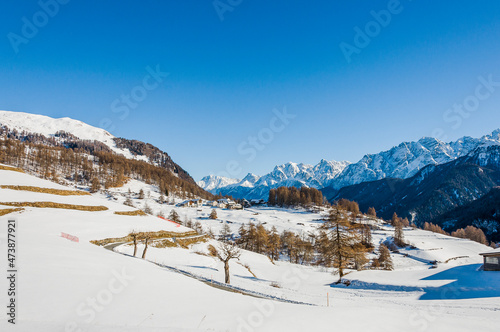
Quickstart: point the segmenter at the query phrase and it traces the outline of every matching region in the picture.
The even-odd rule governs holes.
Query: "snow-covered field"
[[[167,216],[173,207],[182,218],[187,217],[201,222],[206,231],[210,227],[216,234],[226,220],[234,232],[242,223],[253,222],[301,232],[310,232],[316,229],[323,215],[299,210],[256,208],[240,211],[217,209],[218,220],[207,219],[212,208],[180,208],[155,202],[158,196],[154,188],[137,181],[131,181],[122,188],[111,190],[112,195],[64,196],[0,189],[0,202],[45,201],[86,205],[104,205],[110,209],[99,213],[57,209],[27,208],[22,212],[0,217],[1,267],[6,272],[6,221],[13,218],[17,219],[18,263],[18,320],[16,326],[7,324],[5,315],[0,324],[2,331],[282,331],[448,331],[495,331],[500,323],[500,273],[478,271],[482,261],[478,253],[489,251],[488,247],[467,240],[457,239],[420,230],[405,229],[406,240],[416,247],[392,255],[395,271],[352,271],[345,277],[353,282],[349,287],[331,284],[338,279],[329,269],[297,265],[281,261],[273,263],[265,256],[244,251],[239,261],[232,261],[230,268],[232,284],[238,288],[271,297],[310,304],[295,304],[244,295],[219,289],[152,263],[164,264],[218,282],[223,280],[223,264],[203,254],[210,242],[193,245],[190,249],[149,247],[146,260],[125,255],[90,244],[90,240],[124,236],[132,230],[150,231],[163,230],[181,232],[190,230],[155,217],[116,216],[113,211],[130,211],[134,209],[122,204],[129,187],[133,193],[144,187],[147,199],[134,201],[140,208],[146,202],[157,214],[160,210]],[[0,184],[25,185],[61,189],[71,189],[26,174],[0,170]],[[376,246],[392,235],[392,228],[384,225],[372,234]],[[0,278],[0,302],[6,303],[7,279]],[[79,237],[80,243],[73,242],[61,237],[61,231]],[[131,254],[132,247],[124,245],[114,248],[119,252]],[[437,268],[432,268],[428,261],[438,261]]]

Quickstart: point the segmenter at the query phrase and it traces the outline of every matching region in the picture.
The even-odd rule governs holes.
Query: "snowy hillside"
[[[420,170],[429,165],[440,165],[466,155],[479,148],[494,145],[500,145],[500,130],[496,130],[491,134],[478,138],[464,137],[454,142],[446,143],[434,138],[427,137],[415,142],[405,142],[389,150],[374,154],[368,154],[356,163],[328,161],[324,160],[314,166],[302,164],[289,163],[275,167],[273,171],[261,177],[251,175],[259,179],[254,182],[231,180],[232,184],[227,184],[227,180],[223,181],[214,176],[205,178],[199,185],[213,193],[220,192],[225,195],[230,195],[240,198],[260,198],[267,199],[269,189],[281,186],[305,186],[317,188],[327,187],[333,190],[360,183],[388,178],[395,178],[406,179],[412,177]]]
[[[56,119],[41,115],[18,112],[0,111],[0,138],[5,145],[25,145],[25,153],[27,144],[32,143],[37,145],[36,149],[42,149],[54,151],[54,148],[64,147],[72,153],[91,155],[94,161],[103,160],[102,156],[98,156],[101,152],[115,155],[119,158],[125,158],[131,161],[120,162],[121,164],[128,163],[126,170],[138,169],[131,165],[137,162],[146,162],[161,169],[154,172],[161,172],[166,169],[176,178],[186,182],[188,192],[193,193],[198,196],[208,194],[198,187],[193,178],[180,165],[176,164],[168,154],[151,144],[131,139],[115,137],[105,130],[91,126],[80,121],[67,118]],[[19,159],[17,167],[33,169],[37,168],[32,161],[28,162],[29,155]],[[162,175],[163,182],[170,184],[177,181],[168,175]],[[100,177],[113,176],[118,176],[116,169],[108,174],[101,174]],[[53,171],[65,173],[63,169],[54,167]],[[108,162],[116,157],[105,157]],[[127,176],[137,177],[137,174],[128,174]],[[114,163],[111,168],[116,167],[118,163]],[[64,178],[68,175],[60,173]],[[138,167],[144,169],[145,165]]]
[[[145,199],[133,199],[135,206],[149,205],[153,211],[167,213],[173,208],[181,215],[202,223],[204,229],[220,229],[225,220],[234,233],[244,223],[250,221],[306,234],[315,231],[324,214],[297,210],[263,208],[238,211],[218,209],[219,219],[207,219],[210,207],[180,208],[158,202],[157,188],[132,179],[124,187],[111,189],[109,193],[63,196],[49,193],[0,188],[0,209],[11,208],[6,203],[27,202],[47,202],[107,207],[102,211],[80,211],[57,208],[25,207],[23,211],[11,213],[0,218],[4,227],[7,220],[16,219],[19,251],[18,318],[14,329],[3,319],[0,323],[2,331],[156,331],[160,330],[193,331],[331,331],[333,327],[344,330],[363,331],[452,331],[490,330],[499,324],[500,274],[478,271],[481,261],[480,252],[489,251],[488,247],[473,242],[419,230],[405,229],[405,238],[414,248],[391,254],[395,271],[367,270],[350,272],[346,277],[352,284],[348,287],[332,283],[337,279],[330,268],[293,264],[281,260],[273,263],[265,256],[244,250],[241,258],[230,262],[232,289],[222,285],[223,268],[222,263],[207,255],[207,245],[218,243],[212,240],[187,247],[150,247],[145,259],[131,257],[133,247],[127,244],[114,243],[114,251],[92,244],[88,241],[124,236],[132,231],[173,231],[179,238],[190,229],[153,216],[124,216],[113,213],[136,209],[122,204],[130,188],[134,193],[143,188]],[[19,172],[0,170],[0,186],[24,186],[61,190],[76,190]],[[378,230],[373,232],[373,241],[376,247],[394,234],[392,227],[371,220]],[[62,232],[78,237],[80,242],[73,242],[60,236]],[[0,289],[7,289],[7,278],[0,278]],[[7,236],[3,230],[0,234],[0,243],[6,243]],[[1,292],[0,301],[7,303],[6,292]],[[6,271],[5,258],[0,266]],[[141,243],[138,248],[141,253],[145,246]]]
[[[80,121],[65,117],[57,119],[46,116],[20,112],[0,111],[0,126],[6,126],[10,129],[20,132],[34,133],[43,135],[47,137],[53,137],[58,132],[63,131],[71,134],[82,140],[87,140],[91,141],[96,140],[103,143],[116,153],[123,155],[128,158],[135,158],[148,161],[144,156],[134,156],[129,150],[118,148],[114,140],[115,137],[103,129],[94,127]]]

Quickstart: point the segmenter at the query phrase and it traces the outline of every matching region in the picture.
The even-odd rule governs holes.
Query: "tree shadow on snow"
[[[250,280],[262,282],[271,282],[268,280],[262,279],[251,276],[233,275],[236,277]]]
[[[432,287],[424,289],[426,293],[421,296],[419,300],[442,300],[465,299],[500,297],[500,272],[492,271],[485,271],[479,270],[482,264],[471,264],[450,268],[420,280],[453,280],[452,282],[440,287]]]
[[[500,297],[500,272],[492,271],[480,271],[481,264],[471,264],[451,268],[434,274],[422,279],[424,281],[448,280],[451,282],[442,286],[434,287],[424,287],[373,283],[356,280],[352,280],[348,286],[342,283],[334,283],[327,285],[333,288],[360,289],[379,291],[412,292],[425,292],[420,296],[419,300],[443,300],[466,299],[483,298]]]
[[[211,267],[205,266],[201,266],[189,265],[185,265],[188,267],[202,269],[206,269],[215,271],[219,271],[216,269]]]

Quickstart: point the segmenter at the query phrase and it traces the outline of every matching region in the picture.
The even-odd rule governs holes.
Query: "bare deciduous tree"
[[[135,257],[137,253],[137,244],[138,234],[134,229],[130,234],[131,238],[132,237],[134,245],[134,251],[133,256]]]
[[[222,262],[224,263],[225,279],[225,284],[230,284],[229,263],[230,259],[239,259],[241,254],[241,250],[233,243],[220,243],[217,248],[210,244],[208,248],[211,256],[216,257]]]
[[[147,250],[148,248],[149,236],[145,236],[144,239],[145,246],[143,251],[142,258],[145,259]]]

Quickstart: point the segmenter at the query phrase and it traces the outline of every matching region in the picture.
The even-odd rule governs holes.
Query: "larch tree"
[[[268,245],[267,249],[269,258],[273,261],[279,259],[280,253],[281,244],[281,240],[278,232],[275,226],[273,226],[269,234],[268,239]]]
[[[168,217],[168,219],[169,219],[175,222],[179,223],[180,219],[180,218],[176,211],[174,209],[172,210],[171,211]]]
[[[248,249],[249,240],[248,237],[248,231],[244,224],[242,224],[239,229],[238,231],[239,235],[238,244],[245,249]]]
[[[353,256],[354,268],[358,271],[363,270],[366,265],[369,261],[369,260],[366,256],[366,254],[368,250],[362,243],[359,243],[353,246],[354,252]]]
[[[210,212],[209,218],[214,220],[218,218],[217,213],[215,209],[212,209],[211,214]]]
[[[134,206],[133,202],[130,197],[127,197],[124,202],[123,204],[127,206],[133,207]]]
[[[295,234],[289,231],[284,230],[282,234],[281,235],[281,239],[283,247],[286,249],[286,253],[288,254],[290,263],[291,262],[293,262],[296,257],[297,253],[297,246]]]
[[[399,220],[399,218],[396,212],[394,212],[392,217],[391,220],[391,225],[393,226],[397,225],[396,224]]]
[[[371,230],[369,225],[361,225],[360,228],[361,239],[361,243],[367,248],[373,248],[372,237],[372,235]]]
[[[331,249],[331,245],[330,241],[329,232],[323,228],[318,231],[319,232],[316,238],[315,246],[318,253],[319,259],[318,263],[324,266],[329,267],[333,265],[333,254]]]
[[[262,253],[266,251],[266,248],[268,244],[268,235],[267,231],[263,225],[262,224],[258,224],[256,228],[256,240],[255,238],[256,249],[257,253]]]
[[[394,242],[398,247],[402,247],[406,245],[405,241],[404,241],[403,222],[397,220],[394,226]]]
[[[93,193],[98,192],[101,186],[99,181],[96,176],[92,179],[90,191]]]
[[[148,214],[152,215],[153,213],[153,212],[150,206],[146,203],[144,205],[144,209],[143,209],[146,214]]]
[[[379,247],[379,256],[377,260],[377,265],[381,268],[385,270],[393,270],[393,264],[389,249],[384,245],[382,243]]]
[[[226,242],[230,241],[232,237],[232,232],[230,226],[227,224],[229,223],[224,223],[220,233],[220,237],[221,241]]]
[[[356,228],[349,221],[346,217],[346,211],[342,211],[338,206],[330,211],[329,219],[322,226],[329,231],[330,244],[329,251],[330,249],[333,257],[333,265],[337,270],[341,279],[344,275],[344,271],[351,262],[355,255],[356,251],[355,245],[361,242],[360,235]]]

